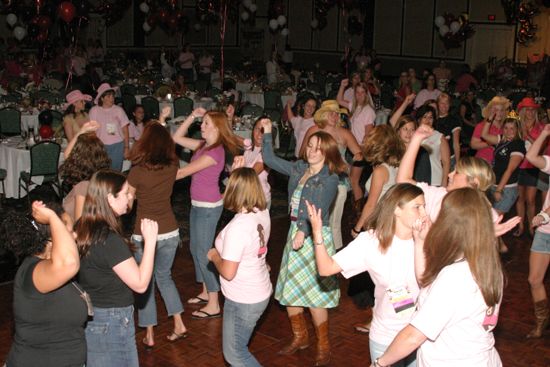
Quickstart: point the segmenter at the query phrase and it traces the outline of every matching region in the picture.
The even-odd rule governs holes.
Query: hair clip
[[[39,229],[35,221],[36,220],[31,220],[31,223],[36,230],[38,231]]]

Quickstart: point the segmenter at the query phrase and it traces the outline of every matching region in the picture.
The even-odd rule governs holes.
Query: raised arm
[[[129,288],[138,293],[144,293],[147,289],[151,279],[153,268],[158,230],[158,226],[157,222],[147,219],[142,219],[141,224],[141,230],[144,242],[143,251],[143,256],[140,264],[138,265],[134,258],[131,257],[113,267],[113,270],[117,275]]]
[[[491,123],[489,122],[485,122],[483,126],[482,132],[481,135],[482,139],[488,144],[492,145],[496,145],[500,142],[501,136],[497,136],[489,134]]]
[[[402,159],[398,171],[396,181],[398,183],[409,183],[416,184],[416,182],[413,178],[416,158],[418,154],[422,141],[427,138],[433,134],[433,129],[425,126],[420,126],[414,133]]]
[[[193,151],[199,148],[201,144],[201,140],[186,137],[188,130],[190,126],[196,118],[204,116],[206,110],[202,108],[197,108],[191,113],[179,127],[176,132],[172,136],[173,140],[178,144],[184,147]]]
[[[416,94],[412,93],[407,95],[403,102],[400,106],[392,115],[390,119],[390,125],[395,128],[397,122],[409,105],[414,102],[415,98],[416,98]]]
[[[340,85],[336,99],[340,106],[347,108],[349,108],[349,101],[345,100],[344,97],[344,92],[347,87],[349,84],[349,79],[343,79],[340,84]]]
[[[442,174],[442,180],[441,185],[444,187],[448,186],[447,185],[448,175],[450,171],[450,148],[446,138],[443,135],[441,138],[440,150],[441,154]]]
[[[272,124],[270,120],[265,118],[260,121],[260,123],[264,130],[263,142],[262,143],[262,157],[265,165],[279,172],[288,176],[290,175],[294,163],[285,160],[281,158],[276,156],[273,151],[272,132]]]
[[[64,158],[67,159],[70,155],[79,136],[86,133],[90,132],[94,132],[98,130],[100,126],[98,122],[96,121],[89,121],[85,123],[84,124],[77,134],[74,135],[70,141],[69,141],[67,146],[64,151]]]
[[[285,107],[288,119],[291,123],[292,124],[292,119],[294,119],[296,117],[293,112],[292,109],[292,103],[294,103],[290,100],[288,100]],[[297,128],[293,125],[293,128]]]
[[[545,168],[546,162],[540,153],[546,140],[550,134],[550,125],[545,125],[545,126],[541,133],[533,143],[530,147],[526,154],[527,160],[536,167],[540,169]]]
[[[79,269],[80,264],[78,250],[75,243],[74,238],[60,218],[56,215],[54,211],[48,208],[41,201],[35,201],[32,205],[32,213],[35,220],[43,224],[49,224],[51,233],[51,237],[52,246],[50,258],[46,258],[38,263],[35,268],[32,276],[33,282],[37,290],[42,293],[47,293],[57,289],[65,284],[75,276]]]
[[[307,208],[312,228],[312,238],[315,250],[316,265],[320,276],[328,276],[336,274],[342,271],[341,267],[329,256],[323,241],[322,230],[322,216],[321,209],[317,209],[314,205],[306,201]]]

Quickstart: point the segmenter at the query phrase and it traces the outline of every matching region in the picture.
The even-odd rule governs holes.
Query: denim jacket
[[[339,179],[338,175],[330,173],[327,165],[324,166],[319,173],[309,178],[305,183],[302,192],[298,210],[298,214],[296,222],[298,229],[304,233],[306,238],[311,235],[311,228],[307,211],[306,200],[313,204],[322,211],[322,218],[323,226],[328,226],[331,206],[336,196]],[[288,187],[288,203],[290,203],[293,194],[299,183],[309,166],[310,165],[302,160],[294,162],[287,161],[276,156],[273,151],[272,138],[272,133],[264,134],[262,152],[264,164],[280,173],[289,176]]]

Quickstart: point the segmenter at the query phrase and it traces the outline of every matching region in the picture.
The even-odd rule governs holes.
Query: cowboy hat
[[[524,97],[519,103],[517,107],[518,112],[522,110],[524,108],[533,108],[537,109],[540,108],[540,104],[537,104],[534,99],[529,97]]]
[[[67,103],[70,105],[78,101],[91,101],[92,99],[91,95],[84,94],[79,90],[74,90],[69,93],[66,96]]]
[[[98,104],[99,100],[103,95],[104,94],[109,91],[116,91],[117,88],[115,87],[111,87],[109,83],[102,83],[98,88],[96,97],[94,101],[96,105]]]
[[[317,122],[323,119],[323,115],[326,112],[335,112],[339,114],[346,114],[348,113],[347,109],[340,108],[339,103],[335,100],[325,100],[324,102],[323,100],[321,107],[315,112],[314,117],[314,121]]]

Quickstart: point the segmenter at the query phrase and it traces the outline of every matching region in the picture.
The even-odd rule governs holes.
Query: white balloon
[[[460,29],[460,25],[457,21],[453,21],[450,26],[450,29],[453,34],[456,34]]]
[[[310,24],[311,28],[316,29],[318,27],[319,23],[317,19],[316,18],[312,19],[312,20]]]
[[[439,28],[439,32],[441,36],[445,36],[450,30],[448,26],[444,24],[445,25],[443,25]]]
[[[287,28],[285,28],[281,30],[281,35],[285,37],[289,35],[289,29]]]
[[[252,4],[252,0],[243,0],[243,6],[246,8],[250,8],[250,7]]]
[[[144,22],[142,28],[143,26],[143,30],[146,32],[152,31],[150,30],[152,29],[151,26],[146,22]]]
[[[278,25],[283,26],[285,25],[287,20],[285,16],[283,15],[279,15],[277,19],[277,21]]]
[[[244,11],[241,14],[241,18],[243,21],[247,21],[249,18],[250,14],[248,12]]]
[[[277,20],[278,19],[271,19],[269,22],[269,26],[272,30],[276,30],[278,28],[279,24]]]
[[[440,27],[445,24],[445,20],[443,16],[440,15],[435,18],[435,23],[437,27]]]
[[[14,28],[13,34],[16,39],[20,41],[25,37],[27,32],[26,29],[20,26],[18,26]]]
[[[142,12],[144,13],[148,13],[150,9],[149,5],[145,2],[142,2],[139,7]]]
[[[12,25],[16,24],[17,20],[18,19],[16,15],[12,13],[11,13],[6,16],[6,21],[10,26],[14,26]]]
[[[251,4],[248,8],[250,11],[251,12],[253,13],[257,11],[257,5],[255,4]]]

